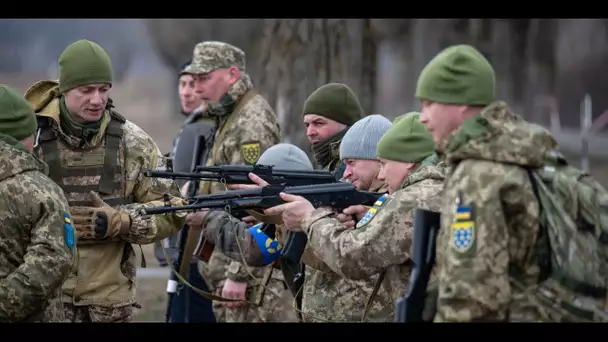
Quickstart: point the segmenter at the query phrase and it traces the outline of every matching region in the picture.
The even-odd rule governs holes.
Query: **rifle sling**
[[[364,322],[366,317],[368,314],[374,300],[381,286],[386,275],[386,270],[382,270],[384,271],[381,271],[374,285],[374,287],[371,294],[366,303],[361,321]]]
[[[181,263],[180,264],[179,274],[186,279],[188,277],[190,264],[195,249],[198,242],[197,237],[197,233],[194,229],[189,229],[188,231],[186,244],[185,245]]]

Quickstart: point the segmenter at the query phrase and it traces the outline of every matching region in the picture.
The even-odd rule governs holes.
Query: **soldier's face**
[[[64,93],[65,103],[67,108],[74,117],[75,120],[81,122],[94,122],[99,120],[102,116],[108,101],[111,85],[103,83],[98,84],[92,84],[78,87],[70,90]]]
[[[322,141],[345,129],[346,125],[319,115],[313,114],[306,114],[303,119],[304,124],[307,130],[306,133],[310,144],[314,144]]]
[[[351,182],[357,189],[366,191],[371,187],[372,183],[379,173],[380,168],[380,164],[377,160],[355,159],[347,159],[344,160],[346,167],[342,177]]]
[[[449,105],[426,101],[422,101],[422,108],[420,118],[420,122],[425,125],[433,137],[435,144],[438,145],[443,141],[449,137],[451,132],[455,130],[462,123],[462,112],[467,107],[458,105]]]
[[[383,180],[386,184],[388,188],[388,193],[391,194],[398,190],[405,180],[407,176],[411,173],[416,164],[412,163],[399,162],[380,158],[379,159],[381,166],[380,170],[377,177],[379,180]]]
[[[233,67],[230,68],[218,69],[208,73],[196,75],[196,91],[201,97],[203,101],[219,102],[222,97],[227,93],[230,88],[240,77],[240,69]]]
[[[178,91],[180,99],[182,110],[184,113],[188,114],[192,112],[204,102],[200,94],[196,92],[196,82],[194,76],[189,74],[183,74],[179,79]]]

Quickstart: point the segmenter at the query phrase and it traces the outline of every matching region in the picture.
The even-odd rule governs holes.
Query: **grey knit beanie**
[[[298,170],[310,171],[314,169],[306,153],[296,146],[288,143],[279,143],[268,148],[260,157],[257,163],[263,165],[274,165],[275,169]]]
[[[343,160],[348,158],[355,159],[376,159],[376,151],[377,145],[380,139],[392,124],[390,120],[379,114],[374,114],[365,117],[357,121],[347,132],[344,136],[340,144],[340,159]]]

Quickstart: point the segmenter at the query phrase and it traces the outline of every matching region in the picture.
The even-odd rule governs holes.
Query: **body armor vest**
[[[122,116],[110,110],[110,121],[105,133],[105,138],[99,146],[89,149],[81,149],[70,146],[62,140],[57,123],[53,124],[50,118],[42,117],[37,117],[40,133],[38,141],[41,149],[43,159],[49,168],[49,177],[61,187],[64,192],[70,206],[92,206],[93,204],[89,197],[89,191],[96,191],[107,204],[113,207],[133,203],[133,196],[125,196],[125,172],[123,167],[125,163],[123,135],[122,126],[126,121]]]

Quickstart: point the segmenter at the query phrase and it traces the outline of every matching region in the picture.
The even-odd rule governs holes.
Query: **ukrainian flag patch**
[[[248,231],[252,236],[259,248],[263,257],[264,263],[266,265],[273,263],[279,257],[282,247],[276,239],[272,239],[269,237],[261,230],[262,225],[261,223],[248,228]]]
[[[453,250],[459,253],[465,253],[471,250],[475,243],[476,235],[476,231],[474,210],[475,206],[471,204],[467,206],[462,205],[462,195],[459,193],[454,213],[454,221],[450,226],[450,245]]]
[[[386,201],[388,194],[385,194],[382,196],[375,202],[373,207],[369,209],[362,219],[356,224],[356,228],[359,228],[367,224],[376,214],[378,210]]]
[[[64,231],[64,239],[67,246],[71,249],[73,249],[75,244],[75,232],[74,228],[72,224],[71,216],[66,212],[65,211],[63,215],[64,217],[64,225],[63,223]]]

